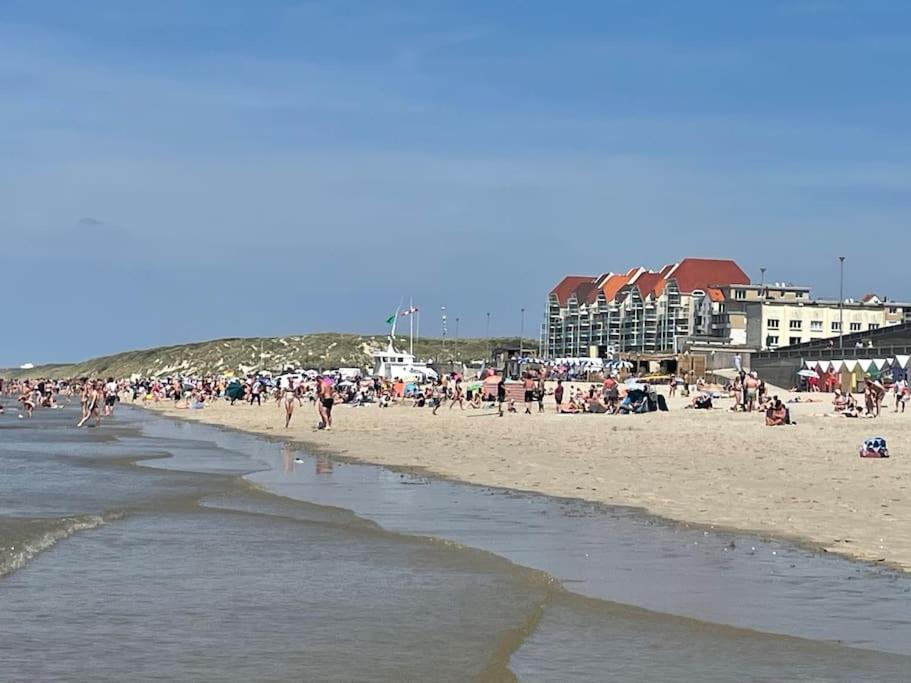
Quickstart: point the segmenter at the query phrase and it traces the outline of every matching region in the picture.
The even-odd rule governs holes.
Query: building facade
[[[837,301],[793,301],[769,300],[748,302],[746,315],[747,327],[746,339],[749,346],[764,350],[772,350],[784,347],[875,330],[904,323],[908,305],[884,301],[871,295],[859,301],[847,299],[842,305]]]
[[[712,299],[719,299],[721,288],[736,285],[749,285],[749,278],[733,260],[688,258],[654,272],[640,267],[623,273],[609,273],[599,276],[566,276],[548,295],[544,325],[544,347],[547,356],[556,357],[606,356],[615,353],[649,353],[676,352],[681,340],[691,336],[711,334],[713,319]]]
[[[751,350],[767,350],[896,325],[911,320],[911,304],[893,303],[870,293],[859,300],[847,299],[841,306],[838,301],[811,300],[809,288],[786,283],[753,284],[733,260],[688,258],[656,271],[634,268],[625,273],[609,273],[599,276],[566,276],[548,295],[543,331],[544,353],[550,357],[576,357],[634,353],[649,354],[680,352],[696,344],[723,345]]]

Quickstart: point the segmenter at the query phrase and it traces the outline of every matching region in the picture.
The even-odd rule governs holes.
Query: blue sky
[[[218,337],[333,330],[378,333],[392,308],[411,295],[423,310],[423,331],[439,333],[438,310],[444,304],[464,335],[484,335],[486,311],[495,334],[518,334],[521,306],[527,309],[526,333],[535,335],[547,291],[564,274],[622,270],[639,263],[656,267],[687,255],[733,257],[752,275],[810,285],[818,296],[838,294],[837,255],[846,254],[846,290],[911,300],[908,270],[911,157],[911,4],[897,0],[791,0],[787,2],[484,2],[472,0],[411,2],[175,0],[138,2],[0,0],[0,261],[5,282],[0,365],[77,359],[126,349]]]

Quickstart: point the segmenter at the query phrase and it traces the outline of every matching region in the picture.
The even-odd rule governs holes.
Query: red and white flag
[[[420,310],[416,307],[412,306],[404,311],[400,314],[403,317],[411,315],[419,311]]]

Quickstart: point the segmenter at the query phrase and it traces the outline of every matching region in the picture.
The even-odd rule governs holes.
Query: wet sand
[[[297,408],[290,429],[284,430],[282,408],[272,401],[260,407],[221,402],[201,410],[176,409],[171,402],[149,406],[176,417],[289,439],[309,448],[356,460],[424,472],[471,483],[640,508],[671,520],[729,528],[801,542],[852,557],[911,569],[911,463],[903,449],[911,442],[911,413],[899,416],[888,411],[879,419],[848,419],[828,415],[831,396],[817,393],[818,402],[791,405],[797,426],[766,428],[760,416],[728,413],[729,401],[720,401],[718,411],[683,411],[684,398],[670,399],[671,412],[636,416],[556,415],[551,398],[545,415],[510,414],[501,419],[491,409],[441,409],[436,417],[429,410],[398,406],[387,409],[336,407],[333,431],[316,431],[317,413],[312,404]],[[875,435],[887,438],[893,457],[886,460],[859,459],[856,451],[864,438]]]

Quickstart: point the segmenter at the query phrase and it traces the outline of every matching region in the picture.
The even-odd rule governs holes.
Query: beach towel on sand
[[[889,458],[889,453],[887,447],[886,440],[881,437],[873,437],[865,439],[859,450],[860,457],[873,458]]]

